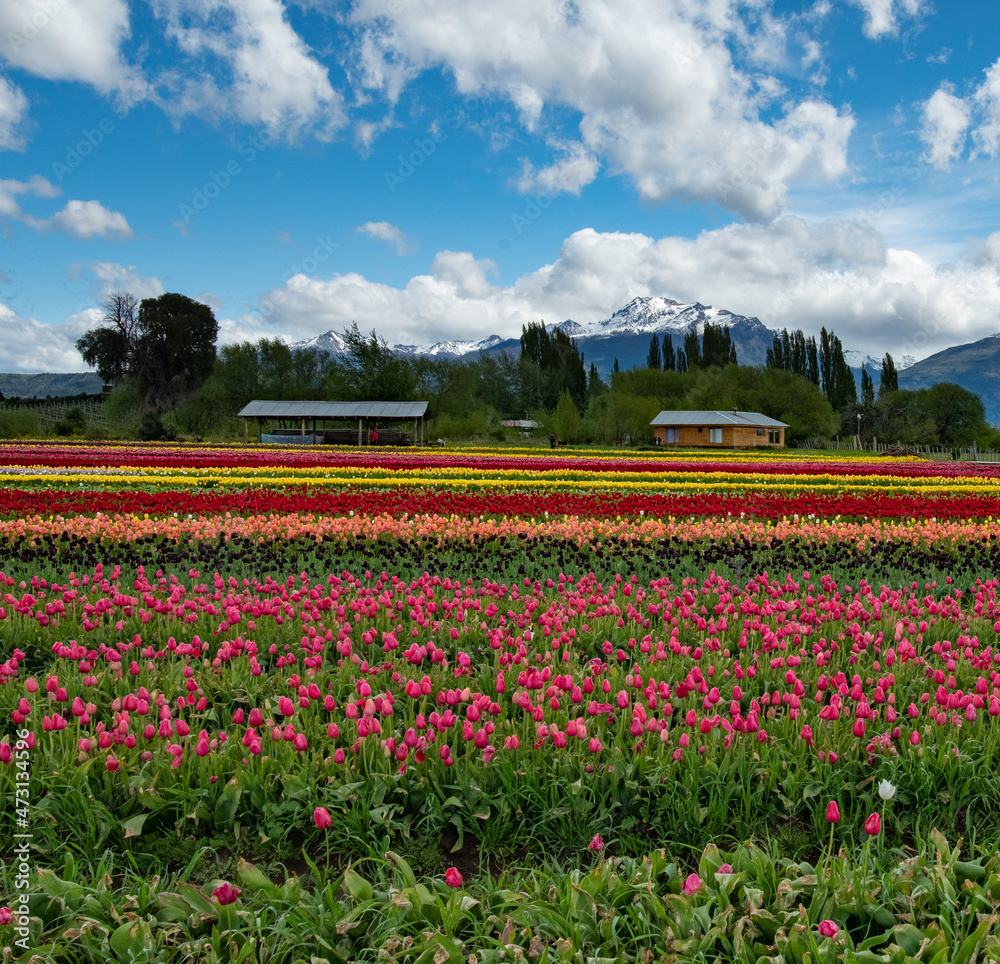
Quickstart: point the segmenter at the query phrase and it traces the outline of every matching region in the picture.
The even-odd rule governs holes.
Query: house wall
[[[722,443],[710,443],[710,425],[702,426],[700,432],[698,426],[676,426],[678,438],[676,442],[666,442],[667,429],[674,426],[658,425],[654,428],[654,434],[661,444],[673,447],[696,446],[732,448],[768,447],[781,448],[785,445],[784,428],[772,429],[763,428],[763,435],[759,435],[756,426],[722,426]],[[776,433],[776,440],[772,442],[769,435],[772,431]]]

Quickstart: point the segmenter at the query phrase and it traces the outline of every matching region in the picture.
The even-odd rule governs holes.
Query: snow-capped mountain
[[[878,359],[857,350],[845,348],[843,354],[849,366],[858,374],[863,364],[868,372],[881,372],[883,363],[884,357]],[[898,358],[893,354],[893,362],[897,372],[904,370],[915,364],[916,360],[913,355],[904,355]]]
[[[675,351],[682,348],[684,335],[693,330],[702,336],[706,323],[728,327],[741,365],[764,365],[775,334],[756,317],[741,315],[726,309],[695,303],[684,303],[662,297],[637,297],[605,319],[592,322],[580,322],[571,319],[545,326],[551,332],[557,328],[576,341],[588,367],[593,362],[603,375],[610,374],[617,360],[620,369],[645,365],[652,335],[657,333],[662,344],[666,336],[671,337]],[[398,344],[389,346],[400,354],[455,359],[484,352],[491,353],[506,351],[516,355],[519,350],[519,339],[492,335],[479,341],[445,341],[428,345]],[[844,355],[859,384],[862,363],[876,381],[883,362],[861,351],[845,348]],[[347,347],[340,334],[332,330],[291,347],[315,348],[334,354],[342,354]],[[914,364],[913,356],[893,357],[898,372]]]
[[[458,358],[468,354],[473,354],[483,351],[489,351],[506,341],[499,336],[493,335],[479,341],[446,341],[424,346],[418,345],[395,344],[389,346],[392,350],[401,354],[442,358]],[[341,334],[333,329],[307,340],[291,343],[290,348],[313,349],[333,355],[341,355],[347,352],[347,343]]]
[[[674,339],[676,349],[681,347],[684,334],[693,329],[702,335],[706,322],[729,327],[740,363],[757,365],[765,363],[766,349],[771,345],[772,333],[756,318],[739,315],[727,310],[695,303],[683,304],[666,297],[637,297],[608,318],[594,322],[581,323],[571,319],[545,326],[551,332],[557,328],[576,341],[588,364],[593,361],[602,373],[610,373],[617,358],[621,369],[645,362],[652,334],[669,335]],[[492,335],[479,341],[444,341],[430,345],[394,344],[390,348],[403,354],[443,358],[457,358],[481,352],[519,351],[519,339]],[[293,348],[313,348],[333,354],[343,354],[347,347],[340,334],[331,330],[306,341],[293,344]]]

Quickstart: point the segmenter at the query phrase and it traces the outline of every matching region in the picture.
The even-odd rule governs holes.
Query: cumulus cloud
[[[63,209],[48,219],[26,218],[26,223],[45,231],[61,231],[78,240],[90,240],[96,237],[115,239],[128,239],[134,237],[134,232],[123,214],[108,209],[96,200],[83,201],[77,200],[70,200]]]
[[[0,150],[22,150],[27,143],[22,129],[29,108],[27,98],[19,88],[9,83],[4,77],[0,76]]]
[[[86,201],[70,200],[61,211],[47,218],[40,218],[23,211],[18,200],[19,194],[51,199],[60,195],[62,190],[38,174],[26,181],[0,180],[0,220],[8,219],[20,221],[42,232],[61,231],[78,240],[89,240],[95,237],[125,239],[133,237],[134,233],[123,214],[108,209],[95,200]]]
[[[787,30],[771,18],[759,16],[756,31],[737,16],[731,3],[695,4],[682,0],[595,0],[584,5],[555,0],[511,0],[503,5],[451,0],[422,0],[387,6],[380,0],[357,0],[353,14],[365,33],[352,64],[357,80],[391,100],[416,72],[442,68],[451,73],[460,94],[500,97],[514,106],[526,131],[544,133],[567,110],[579,115],[579,137],[564,157],[537,172],[529,160],[519,184],[525,190],[578,190],[596,176],[599,165],[630,177],[645,200],[660,201],[673,197],[721,204],[752,219],[772,218],[784,207],[789,182],[804,178],[830,179],[846,169],[847,141],[855,123],[851,114],[819,101],[797,103],[785,97],[781,82],[758,68],[782,58]],[[741,68],[731,50],[740,50],[750,66]],[[762,119],[763,110],[778,114],[775,122]]]
[[[32,317],[21,317],[7,305],[0,303],[0,327],[5,335],[0,341],[0,370],[13,373],[64,372],[80,372],[89,370],[75,347],[75,341],[99,321],[99,312],[84,312],[71,316],[62,323],[43,323]]]
[[[141,275],[133,265],[124,265],[112,262],[96,262],[91,262],[88,266],[100,283],[99,300],[102,302],[115,293],[128,292],[140,300],[159,297],[165,290],[159,278],[152,276],[148,277]]]
[[[356,228],[356,233],[362,233],[374,239],[388,242],[396,246],[396,253],[401,256],[406,255],[411,250],[406,234],[399,228],[388,222],[368,222]]]
[[[165,108],[178,116],[193,113],[212,118],[231,113],[246,123],[258,124],[292,138],[308,127],[325,140],[346,123],[342,96],[331,84],[326,67],[319,62],[288,21],[281,0],[214,0],[207,4],[198,0],[154,0],[154,12],[166,22],[166,32],[187,60],[185,74],[160,78],[169,91],[162,97]]]
[[[970,108],[965,100],[955,95],[948,85],[942,85],[922,106],[922,120],[919,134],[921,141],[928,147],[921,159],[944,171],[961,155],[970,123]]]
[[[982,121],[973,133],[978,151],[992,157],[996,156],[1000,142],[1000,58],[995,63],[985,70],[985,79],[975,92],[973,101],[980,113]]]
[[[578,196],[582,188],[591,183],[597,176],[600,166],[599,160],[580,143],[560,144],[563,155],[559,160],[540,170],[536,170],[528,159],[523,160],[523,171],[517,182],[518,189],[523,193],[553,195],[560,193],[570,193]]]
[[[363,331],[373,329],[392,343],[431,343],[438,340],[477,339],[494,333],[515,338],[529,321],[599,321],[639,295],[665,295],[683,302],[696,300],[760,318],[770,328],[801,328],[811,335],[832,327],[847,346],[881,354],[925,356],[950,345],[976,340],[994,332],[1000,305],[1000,274],[988,256],[966,265],[937,265],[908,250],[889,248],[871,223],[840,221],[811,224],[790,215],[767,225],[730,225],[690,239],[580,230],[565,240],[556,260],[503,286],[496,283],[494,264],[465,252],[439,252],[428,274],[415,276],[402,288],[374,282],[358,274],[335,275],[326,279],[297,274],[280,289],[268,293],[266,325],[299,340],[356,322]]]
[[[894,35],[898,32],[900,20],[906,17],[916,17],[921,11],[921,0],[851,0],[852,4],[862,9],[866,15],[863,32],[868,39],[876,40],[888,35]]]
[[[56,0],[42,4],[34,0],[5,0],[0,6],[0,54],[12,65],[49,80],[67,80],[84,82],[105,93],[118,92],[133,101],[147,87],[140,71],[125,60],[121,47],[130,35],[129,10],[126,0]]]

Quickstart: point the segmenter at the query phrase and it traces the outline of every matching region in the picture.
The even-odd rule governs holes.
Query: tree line
[[[568,334],[537,321],[523,326],[518,351],[447,359],[397,353],[374,332],[363,334],[355,323],[341,334],[346,348],[341,355],[290,346],[275,337],[215,347],[219,327],[210,308],[176,293],[139,301],[125,292],[107,300],[101,325],[85,334],[76,344],[84,358],[113,388],[118,405],[131,402],[142,407],[151,435],[167,426],[198,437],[235,426],[235,414],[251,400],[428,400],[431,433],[447,437],[504,437],[503,420],[528,419],[567,442],[638,444],[651,441],[650,421],[662,410],[752,410],[788,423],[788,443],[852,435],[913,444],[990,444],[981,401],[963,388],[947,385],[911,392],[900,391],[892,357],[884,356],[878,391],[863,367],[860,398],[839,337],[823,328],[818,339],[798,331],[776,333],[764,366],[740,365],[728,326],[705,323],[702,333],[688,331],[675,347],[671,334],[651,336],[646,365],[623,371],[618,367],[605,379]]]

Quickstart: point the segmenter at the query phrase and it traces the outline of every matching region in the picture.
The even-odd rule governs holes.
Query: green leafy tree
[[[697,331],[693,328],[684,334],[684,351],[686,362],[686,368],[700,367],[702,363],[701,352],[701,348]]]
[[[111,385],[117,384],[129,375],[131,362],[138,335],[138,301],[132,294],[125,292],[112,294],[103,304],[104,313],[101,326],[86,332],[76,343],[76,347],[87,364],[95,369],[104,382]]]
[[[581,418],[579,411],[568,390],[564,390],[557,403],[553,417],[553,430],[559,439],[566,442],[575,442],[579,434]]]
[[[129,374],[138,380],[145,392],[144,406],[148,412],[166,408],[196,389],[211,375],[215,363],[218,324],[210,307],[179,294],[169,293],[154,299],[144,299],[139,306],[136,341],[129,365]]]
[[[607,390],[607,386],[602,379],[595,363],[592,362],[590,366],[587,391],[588,401],[595,396],[600,394]]]
[[[665,334],[661,349],[662,363],[662,369],[666,371],[676,371],[677,361],[675,350],[673,346],[672,336],[669,334]]]
[[[940,441],[947,445],[968,445],[975,441],[987,427],[984,407],[978,395],[954,383],[940,382],[920,392],[920,403],[937,427]]]
[[[863,408],[870,409],[874,404],[875,398],[874,383],[867,371],[864,364],[862,364],[861,373],[861,404]]]
[[[542,322],[533,322],[522,328],[520,362],[524,372],[524,398],[525,408],[535,404],[549,411],[553,410],[562,392],[567,389],[578,406],[586,405],[587,381],[583,356],[578,349],[575,341],[557,327],[550,334]]]
[[[87,332],[76,344],[87,364],[94,365],[104,380],[116,385],[130,378],[139,385],[143,398],[143,407],[148,413],[176,403],[197,389],[212,373],[215,362],[218,326],[211,308],[180,294],[168,293],[157,298],[145,299],[136,308],[136,299],[129,294],[114,294],[106,303],[102,326]]]
[[[382,339],[373,330],[369,336],[363,336],[354,323],[350,328],[340,334],[346,344],[346,354],[334,363],[334,376],[339,377],[344,393],[353,396],[348,400],[411,401],[415,398],[416,376],[414,368],[408,359],[398,354]]]
[[[647,367],[653,369],[659,370],[663,367],[661,351],[658,334],[654,333],[651,338],[647,356]]]
[[[888,392],[893,392],[898,391],[898,374],[891,355],[887,352],[884,357],[878,392],[879,397]]]

